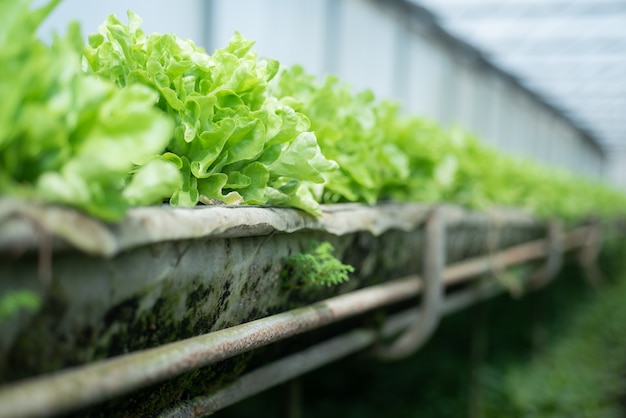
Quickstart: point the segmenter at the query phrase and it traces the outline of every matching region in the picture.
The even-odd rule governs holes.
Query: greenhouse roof
[[[626,1],[622,0],[410,0],[432,12],[440,26],[449,33],[479,50],[485,58],[501,69],[515,77],[523,87],[534,92],[545,102],[556,109],[580,128],[593,136],[604,149],[626,148]]]

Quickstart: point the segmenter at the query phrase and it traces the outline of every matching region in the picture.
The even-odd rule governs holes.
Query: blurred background
[[[85,35],[96,31],[108,14],[114,13],[124,21],[127,8],[143,17],[145,32],[173,33],[191,39],[209,52],[225,46],[235,30],[256,41],[258,56],[277,59],[287,67],[297,63],[320,78],[333,73],[356,90],[372,89],[379,99],[389,99],[400,102],[406,111],[436,120],[445,125],[458,125],[480,136],[485,142],[510,154],[529,157],[593,177],[602,177],[626,189],[626,2],[619,0],[302,0],[177,0],[175,8],[170,1],[111,0],[96,2],[65,0],[41,29],[41,37],[48,37],[74,19],[81,23]]]

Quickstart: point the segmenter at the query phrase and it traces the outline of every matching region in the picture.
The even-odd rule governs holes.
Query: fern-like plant
[[[328,242],[321,242],[313,241],[309,246],[305,252],[290,256],[284,259],[284,264],[281,275],[286,287],[293,288],[301,288],[308,285],[319,286],[330,286],[339,284],[349,280],[349,273],[355,272],[352,266],[344,264],[334,256],[334,247]]]
[[[0,297],[0,323],[1,323],[8,319],[19,311],[22,310],[37,311],[41,305],[41,301],[39,295],[31,291],[25,290],[18,291],[10,291]]]

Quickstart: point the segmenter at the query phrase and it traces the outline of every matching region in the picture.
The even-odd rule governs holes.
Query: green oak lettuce
[[[370,91],[355,93],[335,77],[329,77],[322,84],[297,65],[278,74],[272,86],[275,95],[309,117],[323,153],[339,163],[340,170],[330,174],[322,196],[323,202],[352,201],[372,203],[385,200],[428,202],[449,202],[480,210],[498,206],[520,207],[542,217],[558,217],[574,220],[590,215],[609,216],[626,213],[626,196],[602,183],[579,177],[570,172],[545,166],[536,162],[508,156],[485,146],[474,136],[458,128],[445,129],[433,122],[411,115],[402,114],[398,105],[390,102],[377,102]]]
[[[140,28],[141,18],[129,11],[127,26],[111,15],[100,28],[100,33],[90,36],[85,53],[86,70],[122,86],[147,85],[159,94],[157,105],[175,121],[175,131],[161,159],[175,163],[183,177],[183,184],[173,194],[170,201],[175,206],[193,206],[198,202],[211,203],[288,205],[316,214],[320,213],[317,193],[337,164],[323,157],[314,135],[309,130],[309,119],[282,101],[268,94],[268,83],[277,73],[279,66],[277,60],[259,60],[252,50],[253,43],[237,33],[226,47],[209,56],[191,41],[181,39],[171,34],[152,34],[147,37]]]
[[[403,184],[409,178],[409,169],[407,157],[385,134],[373,93],[368,90],[357,94],[353,93],[348,85],[342,83],[334,76],[327,77],[324,83],[318,83],[313,76],[306,74],[302,67],[296,66],[281,73],[278,80],[272,87],[273,94],[288,102],[297,110],[308,116],[323,153],[339,163],[340,169],[330,174],[322,199],[329,203],[345,201],[374,203],[386,197],[385,190]]]
[[[401,112],[397,104],[376,101],[371,91],[355,92],[332,75],[321,83],[298,66],[280,72],[278,61],[258,59],[252,48],[254,43],[237,33],[226,47],[209,55],[193,43],[170,34],[143,34],[140,17],[129,11],[127,25],[111,15],[85,45],[76,25],[71,25],[67,34],[47,45],[36,38],[36,29],[60,0],[54,0],[33,11],[28,1],[7,0],[0,3],[0,187],[0,194],[74,206],[107,221],[119,220],[129,206],[152,205],[167,199],[175,206],[194,206],[197,202],[289,206],[320,215],[319,203],[399,201],[450,202],[481,210],[500,205],[524,208],[542,217],[559,217],[573,220],[588,216],[610,216],[626,212],[626,197],[603,184],[534,162],[506,156],[481,144],[477,138],[459,129],[444,129],[435,123]]]
[[[30,10],[28,1],[5,1],[0,4],[0,119],[0,194],[71,205],[106,220],[116,220],[122,217],[127,207],[136,204],[155,204],[169,196],[181,181],[172,163],[152,161],[162,152],[173,131],[173,123],[153,105],[158,97],[152,90],[140,85],[132,85],[122,88],[82,71],[81,62],[83,43],[77,25],[71,25],[66,36],[55,38],[50,46],[36,39],[36,31],[40,23],[59,1],[54,1],[35,11]],[[152,184],[163,182],[157,187],[136,187],[140,183],[145,183],[145,170],[149,170]]]

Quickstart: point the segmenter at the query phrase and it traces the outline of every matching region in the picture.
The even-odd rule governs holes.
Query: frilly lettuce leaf
[[[132,177],[131,181],[127,184],[123,191],[123,196],[130,205],[135,206],[147,206],[162,201],[164,196],[170,196],[173,190],[176,190],[181,187],[181,181],[179,172],[176,166],[169,161],[159,158],[155,158],[138,168]]]
[[[310,124],[307,117],[268,94],[268,82],[278,73],[278,62],[273,60],[259,60],[252,50],[254,43],[237,33],[226,47],[209,55],[189,41],[170,34],[154,34],[146,36],[140,28],[141,18],[129,11],[127,25],[112,15],[101,25],[99,34],[91,36],[85,52],[86,70],[123,86],[139,83],[148,86],[159,93],[157,105],[173,118],[176,126],[166,151],[178,158],[177,165],[183,178],[182,186],[171,195],[170,204],[189,207],[200,201],[207,203],[218,201],[232,203],[282,205],[288,204],[315,214],[319,214],[319,203],[309,197],[317,184],[324,183],[328,173],[337,167],[321,154],[314,135],[308,132]]]
[[[604,184],[579,177],[566,171],[544,166],[538,163],[504,155],[483,145],[477,138],[458,128],[444,129],[436,123],[411,115],[402,115],[398,105],[387,102],[376,102],[371,92],[352,93],[349,87],[334,77],[328,77],[325,82],[319,83],[298,65],[279,74],[273,82],[273,94],[296,110],[308,116],[323,153],[339,163],[341,170],[329,173],[321,198],[324,202],[353,201],[372,203],[391,198],[397,201],[451,202],[475,209],[485,209],[496,206],[513,206],[526,209],[541,217],[559,217],[572,220],[593,214],[603,216],[626,212],[626,196]]]
[[[173,164],[164,161],[156,171],[154,165],[150,165],[153,183],[164,181],[162,186],[139,191],[135,185],[145,181],[145,173],[138,178],[132,176],[143,172],[141,165],[163,152],[173,131],[173,124],[162,112],[153,108],[158,96],[148,88],[138,85],[121,88],[110,82],[84,73],[81,68],[81,53],[83,42],[77,25],[71,25],[65,37],[56,37],[49,47],[35,37],[38,25],[59,1],[54,1],[35,11],[29,10],[29,1],[5,1],[0,7],[0,90],[0,193],[70,205],[107,220],[118,220],[129,205],[155,203],[172,194],[174,185],[181,182],[178,172],[172,173]],[[132,186],[129,191],[124,190],[129,182]]]

